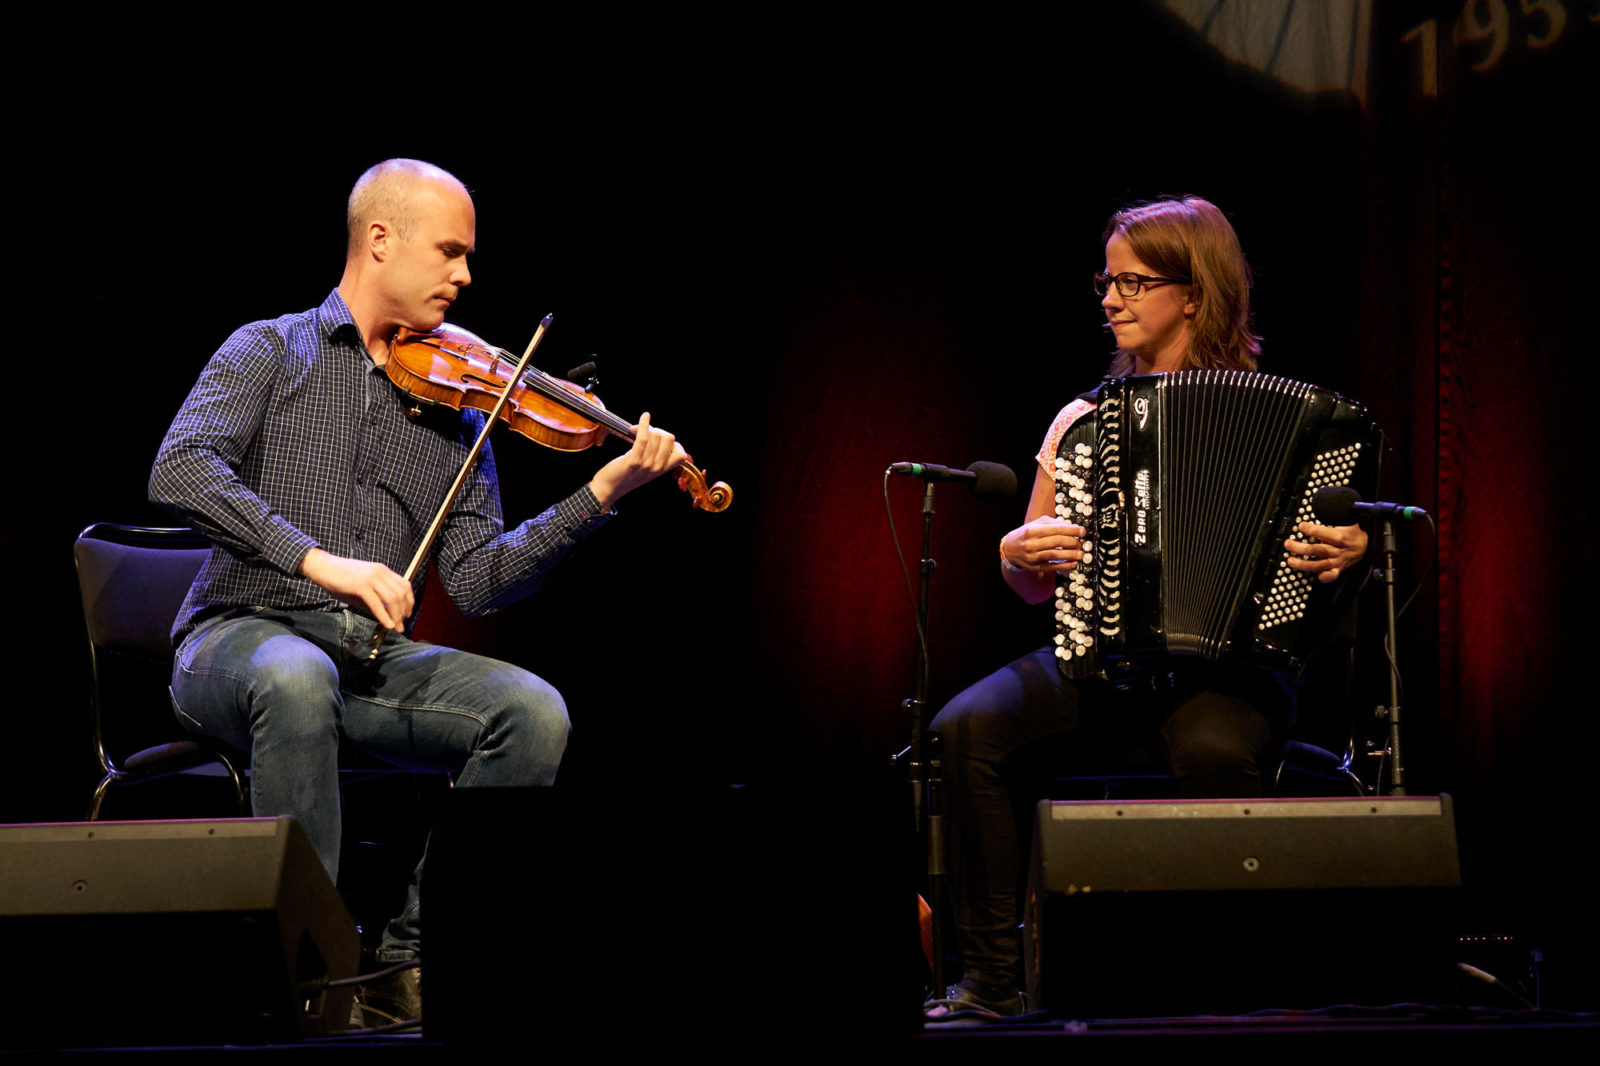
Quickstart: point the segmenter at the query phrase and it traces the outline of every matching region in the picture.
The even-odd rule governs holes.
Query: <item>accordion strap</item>
[[[1059,412],[1049,429],[1036,459],[1047,474],[1052,474],[1061,441],[1064,436],[1078,420],[1096,410],[1095,404],[1080,398],[1071,402]]]

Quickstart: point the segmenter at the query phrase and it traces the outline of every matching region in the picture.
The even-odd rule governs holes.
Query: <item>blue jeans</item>
[[[189,634],[177,651],[171,688],[178,717],[184,727],[250,752],[253,811],[259,817],[292,816],[300,823],[331,877],[337,880],[342,832],[337,759],[341,740],[399,768],[453,773],[457,787],[552,785],[571,730],[564,702],[556,689],[524,669],[488,658],[389,635],[375,660],[368,660],[368,643],[377,623],[355,612],[263,611],[208,621]],[[418,956],[420,915],[414,878],[404,910],[386,928],[378,958],[387,964]]]

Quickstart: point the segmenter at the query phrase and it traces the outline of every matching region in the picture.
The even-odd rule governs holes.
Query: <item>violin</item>
[[[520,362],[468,331],[448,325],[424,333],[401,327],[391,342],[385,369],[390,380],[416,402],[458,409],[473,407],[488,414],[484,425],[408,567],[403,579],[411,582],[426,559],[448,513],[496,422],[503,420],[515,431],[556,450],[580,451],[598,444],[610,433],[631,443],[638,437],[631,426],[608,412],[593,393],[528,365],[553,316],[547,315],[541,322]],[[720,481],[708,487],[702,472],[689,462],[679,468],[678,486],[691,494],[695,507],[710,512],[724,511],[732,502],[732,488]],[[375,659],[387,631],[380,627],[372,634],[368,659]]]
[[[385,369],[390,380],[408,396],[423,404],[441,404],[458,410],[468,407],[491,413],[514,376],[518,362],[509,352],[490,345],[469,331],[448,324],[424,333],[401,327],[392,341]],[[555,450],[575,453],[598,445],[611,435],[631,443],[637,438],[632,426],[607,410],[594,392],[530,366],[517,379],[499,416],[513,431]],[[691,495],[695,508],[714,513],[726,510],[732,501],[732,487],[720,481],[708,486],[705,475],[690,462],[678,469],[678,487]]]

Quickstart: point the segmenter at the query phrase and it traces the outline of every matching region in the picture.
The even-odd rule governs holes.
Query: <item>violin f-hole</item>
[[[476,383],[492,391],[502,390],[506,387],[507,381],[483,377],[470,373],[465,373],[460,376],[460,380],[465,383]]]

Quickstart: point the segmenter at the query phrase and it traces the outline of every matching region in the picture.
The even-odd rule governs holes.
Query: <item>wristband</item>
[[[1000,558],[1004,568],[1009,572],[1016,573],[1024,572],[1024,568],[1016,565],[1010,561],[1005,554],[1004,549],[1004,536],[999,543]]]

